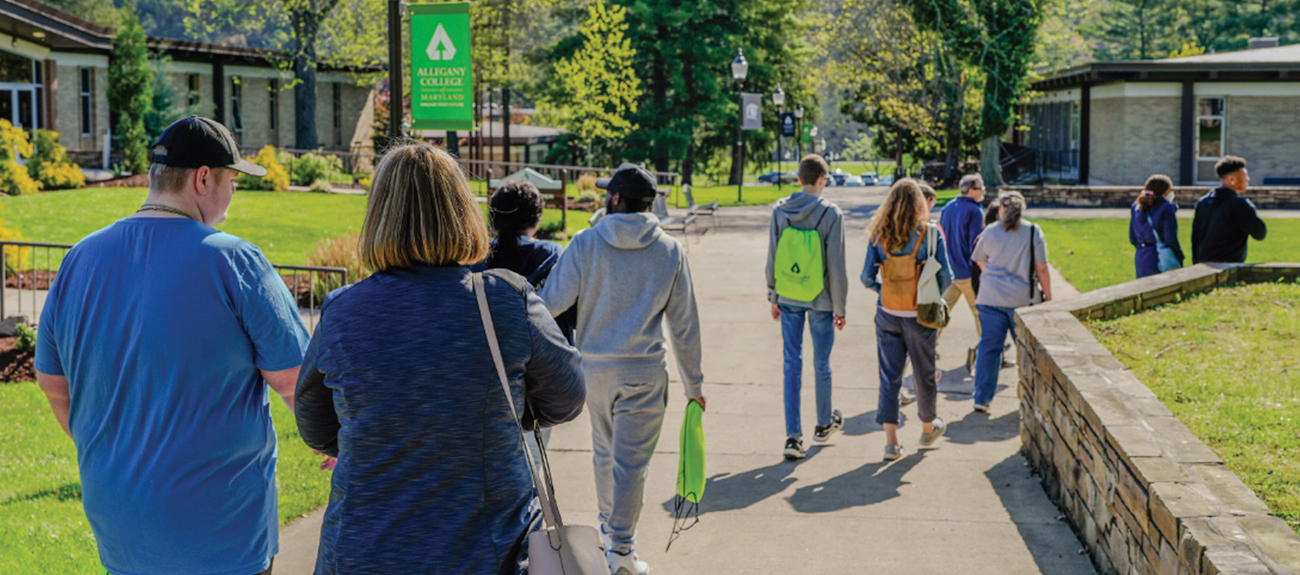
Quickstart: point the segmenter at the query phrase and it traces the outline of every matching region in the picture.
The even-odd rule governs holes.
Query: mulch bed
[[[312,295],[312,278],[310,273],[299,273],[297,274],[282,274],[281,277],[300,308],[307,308],[312,307],[319,308],[324,300],[320,297]],[[318,273],[317,277],[318,281],[326,279],[327,276]],[[328,276],[332,279],[337,278],[337,276]]]
[[[34,354],[30,352],[19,352],[15,347],[17,337],[0,338],[0,382],[5,383],[35,381],[36,374],[33,363]]]
[[[44,270],[26,270],[21,272],[21,277],[16,274],[5,279],[5,284],[6,288],[15,289],[24,289],[49,290],[57,272]]]
[[[98,182],[89,183],[84,187],[89,188],[115,188],[120,187],[145,188],[149,188],[149,178],[147,174],[138,174],[134,175],[126,176]]]

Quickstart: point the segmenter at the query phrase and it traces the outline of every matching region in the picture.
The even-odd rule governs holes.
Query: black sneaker
[[[829,425],[825,426],[816,426],[813,438],[815,442],[822,443],[828,441],[831,436],[842,429],[843,425],[842,413],[838,410],[833,410],[832,419]]]
[[[785,443],[784,456],[787,460],[796,460],[805,458],[806,454],[801,439],[794,437],[789,437]]]

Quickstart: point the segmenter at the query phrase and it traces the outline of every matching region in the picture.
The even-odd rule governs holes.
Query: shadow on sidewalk
[[[1040,573],[1062,574],[1067,573],[1095,573],[1090,563],[1086,561],[1081,565],[1074,553],[1063,553],[1080,547],[1078,536],[1065,524],[1051,518],[1059,512],[1044,496],[1042,484],[1033,474],[1024,457],[1017,452],[985,472],[985,474],[1011,519],[1026,547],[1030,552]],[[1018,419],[1010,414],[999,419]],[[1041,506],[1037,504],[1028,502],[1041,502]]]
[[[870,463],[819,484],[800,488],[788,499],[793,508],[799,513],[818,513],[833,512],[855,507],[862,507],[880,503],[899,496],[900,487],[908,483],[903,480],[904,476],[924,459],[926,451],[914,451],[899,461]]]
[[[783,460],[779,463],[748,471],[734,474],[724,473],[716,475],[707,479],[703,497],[699,506],[699,517],[709,513],[731,511],[747,508],[768,498],[780,493],[797,480],[791,476],[798,466],[812,458],[823,449],[825,445],[813,445],[807,449],[807,458],[800,460]],[[670,499],[661,506],[670,514],[674,512],[674,500]]]
[[[960,420],[949,422],[950,426],[946,434],[949,442],[959,444],[969,444],[1005,441],[1019,436],[1020,430],[1019,411],[1013,411],[997,417],[992,417],[987,413],[971,411]]]

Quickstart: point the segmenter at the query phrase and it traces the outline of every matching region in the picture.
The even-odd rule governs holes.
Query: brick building
[[[1255,185],[1300,185],[1300,163],[1295,160],[1300,146],[1300,45],[1276,47],[1276,39],[1253,39],[1252,49],[1184,58],[1147,61],[1096,62],[1053,73],[1032,86],[1040,95],[1025,107],[1022,121],[1031,129],[1016,134],[1017,142],[1036,151],[1039,170],[1047,180],[1065,184],[1140,186],[1150,174],[1165,173],[1182,186],[1215,184],[1214,163],[1225,154],[1246,157]]]
[[[103,167],[110,113],[107,95],[109,57],[113,30],[98,26],[33,0],[0,0],[0,118],[26,129],[48,129],[60,132],[60,141],[83,167]],[[164,52],[171,60],[154,73],[166,74],[186,97],[177,106],[195,105],[201,115],[217,119],[231,128],[242,147],[257,148],[268,144],[283,148],[295,147],[295,91],[292,72],[277,67],[272,61],[285,55],[244,48],[150,38],[148,42],[151,52]],[[322,66],[317,73],[316,106],[318,144],[328,150],[370,151],[373,116],[371,88],[361,86],[349,71]]]

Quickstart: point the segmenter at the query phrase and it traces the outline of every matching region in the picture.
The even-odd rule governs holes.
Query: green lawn
[[[101,573],[94,539],[82,509],[81,492],[74,446],[55,421],[43,394],[34,383],[0,384],[0,421],[4,421],[4,441],[0,441],[0,573]],[[319,469],[320,458],[302,443],[291,413],[273,393],[272,412],[280,446],[278,463],[279,511],[281,525],[328,502],[330,474]]]
[[[218,228],[258,245],[273,263],[302,266],[318,241],[360,228],[365,212],[366,196],[280,192],[239,191],[233,200],[227,221]],[[89,234],[135,212],[146,195],[144,189],[113,189],[109,188],[45,193],[16,197],[0,196],[0,215],[7,227],[21,233],[26,241],[58,243],[74,243]],[[574,231],[587,227],[587,213],[570,214],[569,228]],[[543,222],[559,221],[560,210],[546,210]]]
[[[1128,240],[1129,219],[1034,220],[1044,231],[1048,244],[1049,259],[1075,287],[1084,292],[1122,283],[1135,279],[1134,249]],[[1247,263],[1282,262],[1300,262],[1300,219],[1267,219],[1268,235],[1264,242],[1249,241]],[[1179,240],[1187,256],[1184,265],[1190,265],[1190,248],[1191,220],[1179,218]]]
[[[1267,284],[1221,289],[1182,303],[1091,326],[1098,339],[1144,382],[1188,428],[1225,460],[1226,464],[1269,505],[1273,512],[1300,533],[1300,436],[1296,432],[1296,422],[1300,420],[1300,362],[1294,348],[1300,337],[1300,284]]]

